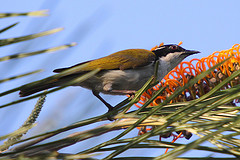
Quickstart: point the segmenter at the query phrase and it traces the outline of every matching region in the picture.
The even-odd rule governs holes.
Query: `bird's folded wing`
[[[84,65],[84,67],[81,67],[78,71],[77,69],[75,73],[79,73],[93,70],[99,68],[102,70],[110,70],[119,69],[123,70],[130,69],[138,67],[141,67],[149,64],[156,60],[156,57],[154,53],[148,50],[142,49],[127,49],[129,50],[125,50],[117,52],[105,57],[98,59],[90,61],[83,62],[67,68],[62,68],[54,70],[54,72],[58,73],[77,66],[85,64]]]

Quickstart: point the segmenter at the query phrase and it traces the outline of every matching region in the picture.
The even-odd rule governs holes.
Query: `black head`
[[[165,57],[167,57],[167,55],[171,54],[171,55],[175,53],[180,56],[184,56],[184,58],[188,56],[193,54],[200,53],[199,51],[189,50],[187,50],[178,45],[174,44],[170,44],[168,45],[164,45],[160,46],[151,52],[154,52],[156,56],[160,58]]]

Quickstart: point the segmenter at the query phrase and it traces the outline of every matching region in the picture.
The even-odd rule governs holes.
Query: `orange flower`
[[[206,57],[199,59],[193,59],[188,62],[182,62],[165,76],[161,82],[152,88],[147,90],[140,98],[140,101],[134,105],[139,108],[149,99],[151,98],[153,94],[163,86],[168,88],[151,103],[149,107],[153,107],[163,102],[169,95],[173,94],[176,89],[180,86],[183,86],[192,78],[211,67],[224,60],[227,58],[231,57],[231,59],[223,64],[201,80],[193,86],[184,91],[183,93],[169,103],[178,102],[182,102],[192,100],[200,97],[208,92],[218,84],[233,73],[235,71],[240,69],[240,64],[239,66],[240,58],[240,44],[235,44],[231,48],[227,50],[217,51]],[[186,131],[177,132],[178,135],[176,135],[169,133],[159,136],[161,141],[161,137],[165,138],[173,136],[173,143],[179,138],[183,138],[190,139],[193,133]],[[155,126],[146,126],[144,127],[137,127],[139,130],[139,134],[143,134],[151,130]],[[240,83],[240,78],[238,77],[233,80],[226,86],[222,89],[228,88]],[[239,100],[233,100],[232,104],[239,102]],[[158,46],[152,48],[152,50],[164,44],[162,43]],[[182,43],[180,41],[179,45]]]
[[[239,70],[240,54],[240,44],[235,44],[231,48],[227,50],[217,51],[207,57],[199,59],[193,59],[188,62],[185,61],[180,63],[178,66],[168,73],[160,83],[155,86],[144,93],[141,97],[139,102],[135,105],[140,108],[142,104],[143,104],[152,96],[155,91],[160,89],[163,86],[168,86],[162,95],[158,96],[153,102],[151,106],[157,105],[166,99],[166,97],[172,94],[179,86],[183,86],[193,77],[204,71],[227,58],[232,56],[232,58],[203,79],[180,95],[180,96],[171,102],[180,102],[195,99],[203,95],[227,77],[231,75],[234,71]],[[237,78],[231,82],[231,85],[239,84],[240,80]],[[162,43],[158,46],[152,48],[152,50],[164,44]],[[233,87],[231,86],[225,86],[228,87]],[[180,41],[179,45],[182,43]]]

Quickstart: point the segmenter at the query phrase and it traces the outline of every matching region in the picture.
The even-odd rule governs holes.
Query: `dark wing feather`
[[[81,69],[76,71],[76,73],[79,73],[93,70],[99,68],[102,70],[107,70],[122,69],[120,70],[130,69],[138,67],[141,67],[151,63],[152,62],[156,60],[156,58],[155,54],[151,51],[143,49],[127,49],[129,50],[125,50],[117,52],[105,57],[98,59],[90,61],[83,62],[75,65],[68,68],[62,68],[54,70],[54,72],[58,73],[63,71],[83,64],[87,64],[86,66],[81,68]]]
[[[66,70],[74,67],[79,66],[86,63],[90,62],[91,60],[90,61],[86,61],[75,65],[70,67],[62,68],[60,68],[53,70],[53,72],[58,73],[59,73]]]

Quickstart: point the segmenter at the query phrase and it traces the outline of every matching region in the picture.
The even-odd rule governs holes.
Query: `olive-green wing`
[[[142,49],[127,49],[129,50],[125,50],[117,52],[105,57],[98,59],[81,63],[68,68],[60,68],[53,71],[58,73],[70,68],[71,68],[84,64],[88,64],[84,67],[79,70],[75,72],[77,73],[82,73],[80,72],[90,71],[99,68],[102,70],[107,70],[120,69],[122,70],[134,68],[144,66],[151,63],[151,62],[155,61],[156,57],[154,53],[148,50]]]

